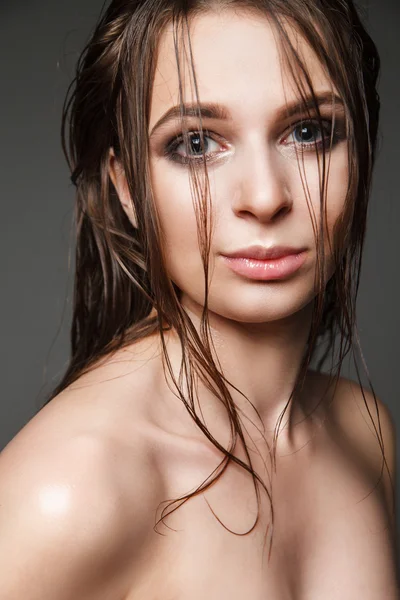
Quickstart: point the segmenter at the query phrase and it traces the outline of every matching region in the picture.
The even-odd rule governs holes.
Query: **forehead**
[[[190,19],[190,42],[200,102],[219,102],[229,107],[231,113],[241,118],[245,115],[247,119],[271,115],[285,103],[298,97],[298,92],[281,58],[278,34],[266,15],[227,9],[221,12],[209,12]],[[172,25],[168,25],[161,36],[159,47],[151,104],[150,128],[168,108],[179,103],[179,81]],[[334,89],[318,59],[304,38],[292,27],[286,27],[290,40],[304,62],[316,91]],[[181,41],[179,43],[181,78],[185,102],[195,102],[196,98],[191,74],[189,46],[185,38],[185,55]]]

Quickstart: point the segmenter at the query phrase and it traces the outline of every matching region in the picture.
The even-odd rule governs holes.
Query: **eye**
[[[218,151],[220,146],[210,135],[209,131],[203,131],[203,139],[204,143],[202,144],[200,131],[193,130],[188,132],[187,136],[179,135],[168,142],[165,148],[164,153],[170,160],[181,163],[186,164],[190,161],[202,160],[202,156],[204,152],[205,160],[210,160]],[[212,148],[212,144],[216,144],[214,150]]]
[[[163,155],[172,162],[184,165],[191,163],[200,165],[203,160],[203,154],[206,161],[210,161],[221,157],[221,142],[215,141],[219,136],[208,130],[203,130],[203,144],[201,138],[200,130],[192,130],[184,134],[176,135],[163,146]],[[322,126],[318,120],[302,120],[292,125],[290,133],[280,142],[287,146],[296,146],[302,152],[315,151],[322,147],[324,140],[326,149],[332,149],[340,141],[346,138],[344,125],[339,118],[335,118],[336,128],[331,119],[322,120]]]
[[[315,145],[322,146],[322,140],[325,139],[327,145],[329,145],[332,132],[332,121],[322,121],[322,128],[318,121],[313,121],[302,121],[296,124],[287,138],[285,138],[285,144],[290,145],[298,145],[304,149],[309,146],[311,150],[315,148]],[[338,141],[337,132],[334,131],[333,140],[333,146]],[[293,142],[286,142],[292,138]]]

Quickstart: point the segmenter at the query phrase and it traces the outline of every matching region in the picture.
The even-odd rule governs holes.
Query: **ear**
[[[124,171],[120,163],[116,157],[113,148],[110,148],[109,155],[109,174],[118,196],[124,211],[135,228],[137,228],[137,221],[131,197],[129,191]]]

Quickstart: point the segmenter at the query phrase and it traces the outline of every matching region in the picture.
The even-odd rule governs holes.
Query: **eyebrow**
[[[283,118],[292,117],[310,110],[314,109],[316,103],[319,107],[334,104],[344,108],[344,102],[338,95],[331,92],[322,92],[315,95],[315,102],[312,96],[307,96],[304,101],[294,101],[278,109],[276,116],[278,120]],[[231,115],[228,109],[224,105],[217,103],[200,103],[199,105],[192,103],[188,103],[183,105],[182,117],[200,117],[206,119],[231,120]],[[165,125],[169,121],[178,119],[181,115],[181,108],[179,104],[170,108],[156,123],[151,130],[150,137],[159,129]]]

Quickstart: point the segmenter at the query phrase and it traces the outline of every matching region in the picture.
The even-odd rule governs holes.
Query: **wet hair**
[[[178,73],[182,48],[189,57],[197,103],[199,99],[190,45],[190,19],[200,14],[229,9],[267,16],[276,36],[282,62],[295,83],[306,113],[316,115],[322,129],[322,121],[310,75],[289,34],[290,28],[306,40],[344,103],[348,157],[348,186],[344,208],[334,227],[333,244],[334,273],[328,282],[323,277],[324,258],[323,235],[330,146],[316,151],[320,169],[320,219],[313,225],[318,254],[311,328],[293,389],[285,408],[279,417],[270,454],[274,469],[277,432],[287,407],[303,384],[310,363],[321,353],[315,369],[320,372],[329,355],[332,360],[328,379],[336,384],[346,355],[360,349],[355,314],[372,174],[376,151],[380,102],[376,87],[380,64],[377,48],[363,26],[352,0],[113,0],[103,11],[95,28],[77,63],[76,75],[68,91],[63,111],[62,142],[76,190],[76,254],[70,362],[64,375],[43,406],[80,377],[123,347],[154,334],[160,335],[164,369],[168,367],[178,396],[201,431],[225,455],[214,478],[206,480],[194,491],[171,502],[178,505],[166,514],[164,509],[158,523],[192,497],[207,489],[221,475],[232,460],[251,474],[259,503],[258,481],[272,500],[269,490],[253,468],[243,435],[240,415],[229,390],[233,386],[214,362],[208,318],[208,259],[210,247],[210,216],[207,211],[209,196],[206,160],[201,161],[204,178],[200,181],[199,168],[189,165],[189,172],[197,200],[200,249],[204,267],[205,299],[199,334],[180,303],[180,291],[166,270],[161,228],[152,192],[149,165],[148,131],[152,90],[160,38],[167,25],[172,24]],[[194,396],[199,378],[226,407],[231,426],[232,444],[228,450],[219,444],[196,414]],[[109,155],[111,147],[124,170],[136,218],[136,227],[131,223],[121,206],[109,174]],[[169,361],[163,333],[171,328],[178,334],[183,353],[179,382],[175,378]],[[232,455],[238,437],[243,442],[249,464]],[[311,109],[306,107],[306,96],[313,100]],[[184,101],[180,84],[181,116]],[[182,128],[187,142],[187,131],[182,117]],[[184,391],[182,384],[183,373],[188,383]],[[199,131],[203,141],[200,112]],[[368,376],[377,408],[376,396]],[[300,156],[299,167],[304,173]]]

